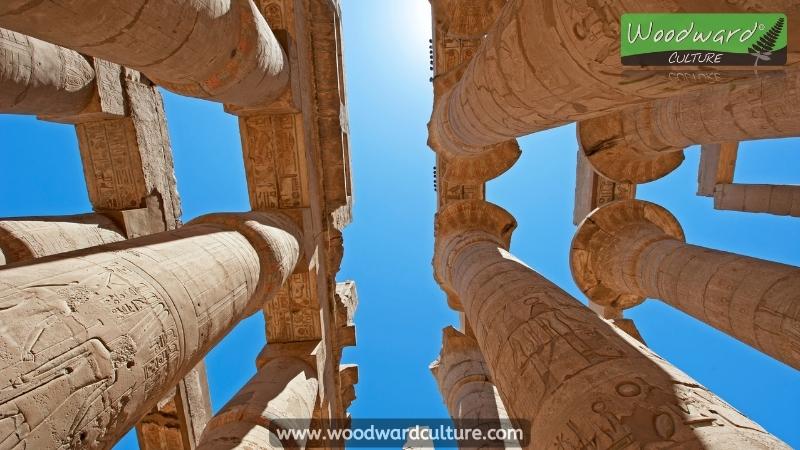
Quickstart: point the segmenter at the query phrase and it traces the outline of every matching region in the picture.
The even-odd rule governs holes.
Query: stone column
[[[71,216],[49,217],[32,217],[0,219],[0,253],[5,254],[5,263],[21,262],[41,257],[105,244],[120,241],[125,239],[123,232],[111,219],[99,214],[84,214]]]
[[[464,429],[481,429],[485,433],[490,429],[510,428],[509,419],[499,393],[490,379],[489,371],[475,339],[451,327],[443,329],[442,346],[439,358],[431,364],[430,368],[437,382],[441,394],[456,427]],[[464,440],[459,442],[459,448],[505,448],[507,444],[501,441]],[[507,442],[513,448],[519,448],[519,442]],[[472,435],[462,431],[462,437]]]
[[[608,113],[641,102],[668,97],[708,86],[706,82],[678,82],[644,71],[628,73],[621,64],[619,53],[620,37],[619,16],[626,12],[664,12],[697,11],[697,2],[688,0],[613,0],[577,7],[569,2],[553,0],[510,0],[459,81],[437,102],[428,130],[449,157],[467,157],[483,154],[494,144],[534,132]],[[787,12],[791,23],[800,8],[794,0],[754,0],[741,7],[727,2],[709,2],[703,4],[703,12],[740,12],[744,9]],[[796,48],[800,34],[790,36],[789,48]],[[731,78],[727,82],[744,79],[740,76]]]
[[[95,83],[95,73],[89,62],[78,53],[10,30],[0,29],[0,113],[21,114],[70,114],[79,112],[89,103],[93,95]]]
[[[520,420],[528,420],[534,448],[578,448],[585,447],[606,448],[671,446],[685,448],[789,448],[693,380],[654,354],[642,344],[611,326],[575,299],[506,251],[515,222],[512,216],[497,206],[481,201],[464,201],[450,204],[437,214],[434,267],[437,279],[452,296],[457,297],[488,365],[493,380],[505,400],[510,416]]]
[[[788,72],[769,73],[749,81],[721,84],[676,97],[658,100],[580,122],[578,126],[578,138],[582,148],[595,170],[607,177],[618,182],[645,183],[663,177],[679,166],[683,159],[683,148],[698,144],[714,144],[723,142],[795,136],[800,134],[800,112],[797,107],[800,102],[800,74],[796,69]]]
[[[306,447],[306,439],[279,439],[276,430],[305,430],[310,427],[319,388],[317,377],[315,349],[318,343],[305,342],[290,344],[268,344],[259,356],[257,363],[259,372],[212,418],[202,436],[198,450],[249,449],[282,449],[287,448],[302,449]]]
[[[714,208],[718,210],[726,210],[759,213],[766,213],[784,216],[800,217],[800,186],[794,185],[778,185],[730,183],[728,184],[716,184],[714,192]]]
[[[179,94],[242,105],[255,105],[267,103],[280,95],[288,83],[289,75],[281,47],[252,0],[209,0],[201,2],[162,0],[155,2],[144,0],[105,0],[100,2],[19,0],[0,4],[0,26],[99,58],[141,71],[158,84]]]
[[[207,215],[180,229],[71,253],[63,257],[52,257],[35,264],[12,266],[0,269],[0,322],[5,326],[0,338],[0,431],[0,441],[5,445],[39,449],[72,448],[109,448],[179,382],[240,320],[259,310],[264,301],[272,298],[292,271],[299,257],[298,228],[284,215],[264,213]]]
[[[666,209],[652,203],[636,200],[613,202],[596,210],[582,224],[574,237],[570,259],[573,276],[583,292],[596,303],[624,308],[638,304],[646,298],[657,298],[793,367],[800,369],[800,268],[726,252],[686,244],[680,224]]]

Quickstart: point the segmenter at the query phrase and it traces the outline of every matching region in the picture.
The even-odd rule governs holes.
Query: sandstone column
[[[282,49],[252,0],[209,0],[201,2],[172,0],[149,1],[145,0],[62,1],[16,0],[0,4],[0,26],[140,71],[158,84],[179,94],[242,105],[264,104],[278,97],[287,85],[289,76]]]
[[[0,441],[12,448],[20,442],[27,448],[109,448],[177,384],[231,328],[273,296],[294,268],[299,256],[298,228],[284,215],[264,213],[206,215],[181,229],[79,251],[61,257],[53,256],[38,263],[0,268],[0,321],[6,328],[0,336],[0,411]]]
[[[597,303],[625,308],[639,303],[648,297],[659,299],[716,328],[796,368],[800,368],[800,268],[687,244],[679,223],[670,213],[658,205],[638,200],[630,200],[611,203],[595,211],[580,226],[573,241],[570,261],[573,275],[578,285],[587,296]]]
[[[5,255],[5,264],[26,261],[36,258],[119,241],[126,239],[123,233],[111,219],[99,214],[85,214],[83,215],[52,217],[31,217],[0,219],[0,252]]]
[[[669,446],[685,448],[788,448],[785,445],[693,380],[652,353],[643,345],[612,327],[575,299],[511,255],[507,250],[515,221],[508,213],[498,207],[483,201],[463,201],[449,204],[437,214],[434,267],[437,278],[447,292],[459,300],[496,384],[512,417],[530,421],[533,448],[578,448],[592,446],[596,448],[620,448],[628,446]]]
[[[558,0],[510,0],[459,81],[436,105],[429,128],[431,136],[448,156],[466,157],[483,154],[489,146],[512,138],[575,121],[588,119],[637,103],[676,95],[706,86],[708,83],[678,83],[648,71],[626,73],[618,52],[620,41],[619,18],[625,12],[661,12],[698,11],[697,2],[686,0],[614,0],[578,6]],[[756,0],[745,5],[749,10],[786,12],[792,21],[799,8],[797,2],[790,0]],[[726,2],[705,2],[702,12],[735,12],[745,10]],[[797,48],[799,33],[790,36],[790,48]]]
[[[800,217],[800,186],[792,185],[746,184],[738,183],[716,184],[714,192],[714,208],[718,210],[725,210],[758,213],[766,213],[784,216]]]
[[[5,29],[0,29],[0,113],[21,114],[67,114],[79,112],[88,104],[93,95],[95,80],[95,73],[89,62],[77,52],[67,49]]]
[[[796,69],[788,72],[768,73],[750,81],[721,84],[683,95],[642,104],[603,116],[578,122],[578,138],[582,148],[595,170],[607,177],[618,182],[645,183],[662,177],[678,167],[683,159],[683,148],[697,144],[712,144],[735,141],[795,136],[800,134],[800,112],[797,107],[800,102],[800,74]]]
[[[489,371],[478,346],[474,338],[451,327],[443,329],[442,348],[439,358],[431,364],[430,368],[437,381],[442,396],[456,427],[464,429],[481,429],[485,434],[491,429],[511,428],[505,407],[494,384],[490,380]],[[459,448],[505,448],[507,444],[501,441],[492,441],[486,440],[467,440],[459,442]],[[519,442],[507,442],[515,448],[519,448]],[[462,437],[472,435],[462,430]]]
[[[280,439],[277,430],[295,430],[304,431],[310,427],[319,388],[317,377],[315,349],[318,343],[306,342],[291,344],[268,344],[257,359],[258,372],[211,420],[202,436],[198,450],[249,449],[282,449],[286,448],[305,449],[307,439]]]

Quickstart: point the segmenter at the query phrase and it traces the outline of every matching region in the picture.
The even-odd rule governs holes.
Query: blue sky
[[[427,366],[438,355],[442,328],[457,321],[432,277],[431,265],[435,203],[432,175],[435,154],[425,144],[432,97],[428,66],[429,12],[427,0],[343,0],[345,51],[348,82],[355,195],[355,221],[345,232],[345,257],[338,280],[355,279],[361,300],[356,317],[358,346],[345,352],[344,361],[360,364],[360,381],[351,413],[356,418],[445,417],[446,412]],[[800,373],[652,299],[627,313],[637,324],[646,342],[658,353],[794,447],[800,447]],[[514,168],[488,185],[488,199],[512,212],[519,224],[512,243],[512,252],[554,282],[585,302],[571,279],[567,259],[573,233],[572,216],[576,146],[573,125],[522,138],[523,155]],[[0,116],[0,216],[73,214],[90,211],[73,127],[42,122],[29,117]],[[208,212],[249,210],[237,123],[218,104],[164,94],[185,221]],[[669,176],[639,188],[639,197],[664,205],[680,220],[691,243],[800,266],[800,222],[796,219],[713,210],[710,199],[695,196],[698,150],[691,148],[683,165]],[[255,357],[264,344],[264,321],[259,314],[242,322],[207,358],[214,410],[218,410],[254,372]],[[800,139],[743,143],[735,180],[779,184],[800,183]],[[131,433],[116,449],[136,449],[135,438]]]

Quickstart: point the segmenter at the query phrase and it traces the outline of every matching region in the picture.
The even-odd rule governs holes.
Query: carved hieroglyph
[[[49,217],[35,217],[0,219],[0,251],[5,257],[5,263],[11,263],[25,261],[41,257],[105,244],[124,240],[125,236],[116,224],[108,218],[99,214],[87,214],[71,216]]]
[[[578,301],[507,252],[515,220],[499,207],[480,201],[463,201],[449,205],[437,214],[434,267],[437,279],[447,291],[458,297],[495,383],[512,417],[531,420],[532,448],[623,448],[627,446],[693,448],[789,448],[784,444],[626,334],[621,334]]]
[[[145,0],[106,0],[102,2],[20,0],[0,3],[0,26],[13,30],[99,58],[141,71],[160,85],[179,94],[242,105],[258,105],[267,103],[278,97],[288,84],[289,74],[282,49],[252,0],[209,0],[201,3],[172,0],[149,1]]]
[[[85,58],[76,52],[8,30],[0,28],[0,113],[27,114],[71,114],[83,110],[93,97],[95,74],[93,68]]]
[[[570,260],[573,276],[581,290],[595,302],[629,308],[648,297],[659,299],[716,328],[796,368],[800,368],[800,268],[726,252],[686,244],[680,224],[668,211],[658,205],[638,200],[612,202],[596,210],[582,223],[573,240]]]
[[[430,368],[436,380],[449,413],[455,425],[469,429],[481,429],[485,434],[491,429],[496,430],[510,426],[505,407],[494,385],[490,380],[489,371],[474,337],[468,336],[452,327],[446,327],[442,334],[442,348],[439,358],[431,364]],[[489,440],[459,440],[459,448],[486,448]],[[505,448],[507,444],[499,440],[491,443],[495,447]],[[507,442],[511,447],[519,448],[519,442]],[[464,430],[461,436],[472,437],[472,433]]]
[[[469,157],[485,153],[488,146],[540,130],[601,115],[639,102],[672,96],[703,87],[704,83],[677,83],[664,76],[654,76],[651,71],[626,72],[619,58],[620,33],[619,18],[625,12],[643,11],[658,12],[697,11],[697,2],[693,0],[614,0],[601,2],[542,0],[510,0],[462,77],[436,104],[429,129],[442,151],[451,157]],[[782,11],[795,18],[800,7],[794,0],[755,0],[735,5],[730,2],[704,2],[702,12],[733,12],[745,10]],[[789,37],[792,44],[800,44],[800,32]]]
[[[800,135],[800,73],[795,68],[786,72],[768,73],[754,79],[717,85],[683,95],[635,106],[603,116],[582,121],[578,125],[578,137],[584,151],[595,170],[609,178],[621,182],[645,183],[660,178],[672,171],[683,161],[683,148],[697,144],[711,144],[734,141],[784,137]]]
[[[498,16],[506,2],[505,0],[433,0],[430,5],[433,18],[433,37],[431,47],[431,60],[434,73],[433,83],[434,89],[434,106],[443,97],[461,77],[467,64],[476,53],[487,32]],[[439,150],[440,144],[435,135],[431,134],[428,144],[437,153],[437,161],[440,195],[440,204],[457,190],[472,191],[483,191],[483,183],[498,176],[510,168],[522,153],[514,139],[486,148],[481,158],[463,158],[453,159],[445,157]]]
[[[202,436],[198,450],[257,449],[277,449],[292,448],[301,450],[307,447],[304,439],[280,440],[275,430],[307,430],[311,423],[319,388],[317,379],[316,360],[313,354],[316,343],[297,344],[268,344],[258,359],[258,371],[238,393],[212,418]]]
[[[293,269],[299,255],[298,232],[290,220],[281,215],[262,213],[208,215],[181,229],[71,253],[63,257],[51,256],[32,264],[0,268],[0,322],[6,326],[0,337],[0,411],[0,442],[12,449],[18,442],[29,448],[109,448],[177,384],[234,325],[260,308],[260,301],[274,295]]]

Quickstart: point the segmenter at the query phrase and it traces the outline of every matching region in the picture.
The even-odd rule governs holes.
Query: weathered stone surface
[[[796,368],[800,368],[800,309],[797,304],[800,293],[800,268],[716,250],[686,244],[680,225],[670,213],[658,205],[637,200],[610,203],[592,213],[580,227],[573,240],[570,259],[573,276],[581,290],[596,303],[628,308],[649,297],[659,299],[716,328]]]
[[[594,169],[612,180],[642,183],[658,179],[675,169],[683,159],[682,149],[692,145],[795,136],[800,134],[800,113],[797,108],[800,98],[800,73],[795,68],[786,72],[768,73],[753,79],[716,85],[682,95],[636,106],[579,123],[579,140]]]
[[[497,18],[506,2],[505,0],[432,0],[431,9],[433,19],[432,62],[434,73],[434,106],[448,92],[461,77],[467,64],[476,53],[487,32]],[[440,143],[435,134],[431,134],[427,144],[437,153],[437,162],[440,191],[449,199],[457,189],[474,190],[486,181],[497,177],[509,169],[520,158],[521,150],[514,139],[485,148],[480,158],[449,158],[439,151]]]
[[[158,84],[180,94],[241,105],[256,105],[268,103],[278,97],[285,89],[289,76],[282,49],[252,0],[211,0],[199,3],[174,0],[149,1],[145,0],[56,1],[52,0],[14,0],[0,4],[0,25],[7,28],[99,58],[141,71]]]
[[[578,149],[576,173],[575,202],[573,212],[573,224],[577,225],[592,211],[598,207],[615,200],[636,198],[636,185],[631,183],[615,182],[597,173],[588,162],[582,151]]]
[[[310,426],[319,389],[316,366],[315,348],[317,344],[309,342],[300,344],[268,344],[258,359],[258,372],[210,421],[201,439],[198,450],[247,449],[280,449],[289,448],[306,449],[306,440],[280,440],[274,431],[281,429],[306,429]]]
[[[456,427],[462,428],[462,436],[472,436],[470,429],[480,429],[486,434],[492,429],[497,430],[507,426],[509,419],[502,401],[494,385],[491,381],[488,369],[475,339],[451,327],[443,328],[442,347],[439,358],[429,366],[437,382],[442,396]],[[490,445],[496,448],[519,448],[519,442],[510,442],[466,439],[459,441],[459,448],[486,448]]]
[[[583,3],[579,7],[566,1],[510,0],[459,81],[437,101],[429,127],[430,134],[447,157],[475,157],[486,152],[487,147],[523,135],[571,122],[592,118],[638,103],[677,95],[707,86],[707,83],[676,83],[663,76],[655,76],[649,71],[625,71],[619,57],[619,18],[622,13],[643,11],[658,12],[697,11],[697,2],[688,0],[612,0],[601,4]],[[733,12],[745,10],[777,10],[795,18],[800,8],[796,2],[789,0],[759,0],[740,4],[725,2],[706,2],[703,12]],[[798,44],[800,33],[791,33],[790,42]]]
[[[701,154],[698,175],[698,195],[713,197],[715,192],[716,185],[721,184],[729,184],[733,182],[734,174],[738,152],[738,142],[726,142],[717,144],[707,144],[701,146]]]
[[[429,427],[424,427],[419,426],[407,429],[407,438],[401,450],[423,450],[421,449],[429,450],[435,448],[432,441],[428,438],[427,438],[425,433],[420,430],[426,430],[430,432]],[[417,430],[420,436],[415,436],[412,430]]]
[[[775,215],[800,217],[800,186],[792,185],[777,185],[732,183],[730,184],[716,184],[714,192],[714,208],[720,210],[727,210],[760,213],[767,213]]]
[[[292,271],[299,256],[298,231],[286,216],[264,213],[206,215],[182,229],[66,254],[62,257],[50,256],[31,264],[10,266],[0,269],[0,321],[8,326],[0,336],[0,374],[1,442],[33,448],[108,448],[169,392],[238,321],[260,309],[262,302],[273,296]]]
[[[92,98],[95,87],[95,73],[89,62],[78,53],[10,30],[0,29],[0,113],[27,114],[72,114],[83,110]]]
[[[171,393],[160,402],[146,415],[136,425],[137,436],[140,450],[189,450],[197,447],[201,435],[211,417],[211,405],[205,365],[202,361],[182,379]]]
[[[0,219],[0,252],[5,255],[5,263],[9,263],[28,261],[32,259],[110,243],[120,241],[125,239],[123,232],[112,220],[100,214],[86,214],[70,216],[50,217],[32,217]]]
[[[672,446],[684,448],[789,448],[696,382],[658,357],[643,345],[605,322],[575,299],[517,259],[506,250],[515,224],[513,217],[498,207],[482,201],[461,201],[449,205],[437,214],[434,267],[437,278],[447,292],[457,295],[496,385],[512,417],[531,420],[532,448],[579,448],[591,445],[597,448],[610,448],[626,446]]]

